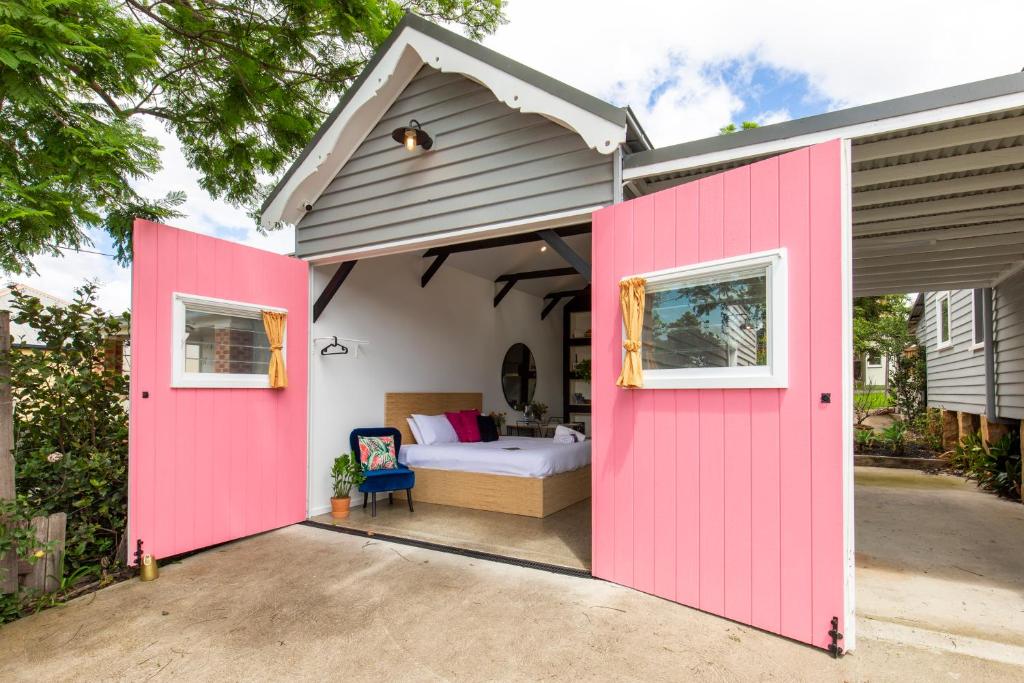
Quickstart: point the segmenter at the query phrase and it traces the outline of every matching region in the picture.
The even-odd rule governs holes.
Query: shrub
[[[942,452],[943,438],[943,432],[941,415],[941,411],[937,409],[924,409],[913,423],[913,430],[918,435],[921,444],[933,451],[938,452]]]
[[[924,351],[919,349],[915,355],[898,354],[890,359],[888,393],[894,409],[909,422],[914,423],[925,410],[926,372],[926,363]]]
[[[1021,499],[1021,455],[1018,434],[1007,434],[1002,439],[986,448],[979,432],[965,436],[950,457],[950,463],[953,468],[976,481],[979,486],[1008,498]]]
[[[854,432],[855,445],[861,449],[872,448],[876,446],[878,440],[873,430],[869,429],[856,429]]]
[[[901,456],[905,455],[907,439],[907,422],[900,420],[893,422],[890,426],[883,430],[882,438],[885,443],[892,451],[893,455],[897,456]]]
[[[46,350],[26,353],[15,351],[7,356],[15,405],[15,462],[18,493],[38,515],[64,511],[68,516],[66,536],[66,569],[73,574],[89,566],[99,575],[116,563],[126,525],[127,493],[128,378],[118,369],[104,368],[104,349],[110,338],[123,332],[128,323],[128,314],[109,315],[96,306],[96,285],[89,283],[77,289],[73,302],[65,307],[43,306],[37,298],[14,291],[14,321],[32,326]]]

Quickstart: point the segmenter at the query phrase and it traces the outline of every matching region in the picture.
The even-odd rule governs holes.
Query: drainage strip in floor
[[[591,572],[587,570],[533,561],[512,557],[408,538],[325,523],[307,519],[300,523],[305,525],[330,531],[379,540],[478,559],[496,562],[570,576],[582,578],[592,578]]]

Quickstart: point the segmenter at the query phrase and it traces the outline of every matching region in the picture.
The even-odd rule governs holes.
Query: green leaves
[[[115,565],[115,553],[125,531],[127,507],[127,375],[106,360],[127,335],[129,314],[111,315],[95,307],[96,285],[88,284],[78,289],[74,301],[66,307],[44,307],[37,298],[14,291],[15,322],[29,324],[47,351],[23,352],[15,350],[0,360],[10,366],[15,403],[15,459],[18,494],[36,514],[68,513],[66,566],[71,570],[99,564]]]
[[[59,246],[78,248],[90,245],[85,230],[102,226],[112,234],[120,260],[130,259],[129,237],[132,214],[163,221],[176,215],[177,196],[143,197],[134,184],[159,169],[159,145],[139,124],[141,117],[157,118],[180,140],[188,163],[200,173],[200,185],[212,195],[254,210],[270,187],[268,180],[281,172],[312,137],[330,109],[408,9],[436,21],[460,24],[476,40],[493,31],[502,20],[503,0],[199,0],[0,0],[0,141],[0,271],[31,271],[31,258],[40,253],[60,254]]]

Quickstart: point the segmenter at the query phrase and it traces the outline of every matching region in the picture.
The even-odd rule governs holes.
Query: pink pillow
[[[460,442],[480,442],[480,437],[479,430],[476,424],[475,416],[480,412],[472,409],[471,411],[450,412],[446,412],[445,415],[455,431]]]

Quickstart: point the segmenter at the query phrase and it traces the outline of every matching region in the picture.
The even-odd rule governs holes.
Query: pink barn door
[[[129,555],[132,562],[137,540],[143,540],[143,551],[163,558],[298,522],[306,513],[308,274],[304,261],[137,219],[133,235],[129,473]],[[172,346],[185,346],[186,332],[175,333],[174,297],[184,295],[286,310],[284,349],[288,386],[283,389],[218,387],[173,388]]]
[[[849,327],[843,320],[849,313],[848,233],[844,144],[834,140],[602,209],[593,216],[593,575],[826,649],[833,616],[847,637],[839,645],[852,647],[852,589],[848,467],[845,443],[850,412],[846,395]],[[622,322],[617,285],[622,277],[774,250],[785,250],[787,266],[788,381],[784,388],[619,389],[614,385],[622,364]]]

